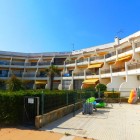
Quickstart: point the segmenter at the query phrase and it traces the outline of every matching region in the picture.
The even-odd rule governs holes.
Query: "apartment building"
[[[52,64],[57,66],[60,71],[61,75],[56,75],[54,79],[54,89],[60,89],[58,90],[67,89],[65,90],[79,89],[90,86],[94,86],[100,83],[107,85],[108,90],[115,89],[121,91],[125,96],[125,89],[139,88],[140,84],[140,31],[139,31],[123,39],[115,38],[114,42],[98,46],[83,49],[70,52],[34,53],[26,53],[10,52],[0,51],[0,80],[7,80],[13,75],[19,78],[23,81],[27,83],[27,88],[31,89],[42,88],[47,88],[48,79],[45,74],[45,69]]]

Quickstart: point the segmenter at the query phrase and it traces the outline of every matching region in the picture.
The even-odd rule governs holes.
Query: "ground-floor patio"
[[[105,108],[99,108],[97,112],[93,112],[93,114],[91,115],[82,115],[82,110],[77,111],[74,117],[73,118],[73,114],[70,114],[41,128],[41,130],[55,132],[68,134],[76,136],[86,137],[89,138],[93,138],[97,140],[139,140],[140,138],[140,104],[129,104],[125,103],[119,104],[120,103],[116,103],[114,104],[110,104]],[[72,136],[70,139],[70,136],[68,140],[72,140]]]

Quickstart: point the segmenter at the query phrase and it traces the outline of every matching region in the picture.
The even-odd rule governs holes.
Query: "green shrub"
[[[83,91],[91,91],[95,92],[95,88],[92,84],[92,86],[90,86],[83,88]]]
[[[4,80],[0,80],[0,88],[1,90],[5,90],[6,88],[6,84]]]
[[[107,86],[103,84],[98,84],[96,87],[97,92],[98,91],[102,91],[103,92],[107,90]]]
[[[11,77],[7,82],[8,86],[8,90],[11,91],[17,91],[23,89],[23,85],[21,80],[16,77],[14,74],[12,77],[11,75]]]
[[[104,91],[104,96],[108,98],[119,98],[120,96],[120,92],[116,91],[106,91],[105,93]]]
[[[13,94],[6,92],[8,93],[0,93],[0,104],[1,102],[0,107],[0,124],[18,124],[21,120],[22,116],[21,118],[22,115],[23,105],[23,99],[22,101],[23,97],[22,99],[23,95],[21,94],[17,94],[13,93]]]
[[[17,124],[22,123],[23,117],[24,106],[23,102],[24,100],[24,96],[35,97],[39,97],[40,101],[40,113],[41,115],[42,103],[42,94],[44,97],[44,113],[46,113],[53,110],[67,105],[68,104],[72,104],[80,99],[81,97],[81,92],[69,91],[60,91],[56,90],[52,91],[44,90],[21,90],[19,91],[13,91],[15,92],[7,91],[0,91],[0,124]],[[85,93],[85,92],[83,92],[82,94],[84,97]]]

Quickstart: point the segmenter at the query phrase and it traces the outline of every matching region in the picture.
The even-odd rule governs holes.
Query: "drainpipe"
[[[88,56],[88,66],[90,63],[90,58]]]
[[[116,61],[118,58],[118,49],[116,49]]]
[[[134,58],[135,52],[135,44],[133,40],[131,43],[132,44],[133,56]]]
[[[125,66],[126,76],[126,82],[128,78],[128,71],[127,62],[125,62]]]
[[[110,64],[110,68],[111,78],[111,84],[112,82],[112,66]]]
[[[84,70],[84,81],[86,78],[86,70]]]
[[[77,68],[77,60],[75,60],[75,68]]]

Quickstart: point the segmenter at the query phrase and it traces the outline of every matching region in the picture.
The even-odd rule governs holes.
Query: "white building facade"
[[[27,89],[47,88],[48,79],[45,73],[45,69],[52,64],[58,67],[61,74],[55,76],[54,81],[54,89],[58,89],[60,90],[64,89],[69,90],[75,90],[83,88],[90,86],[95,86],[99,83],[106,84],[109,91],[113,89],[122,92],[122,96],[129,93],[125,92],[132,89],[140,87],[140,31],[139,31],[123,39],[115,38],[114,42],[98,46],[83,49],[70,52],[46,53],[26,53],[10,52],[0,51],[0,80],[7,80],[13,75],[14,75],[26,83],[27,83]]]

